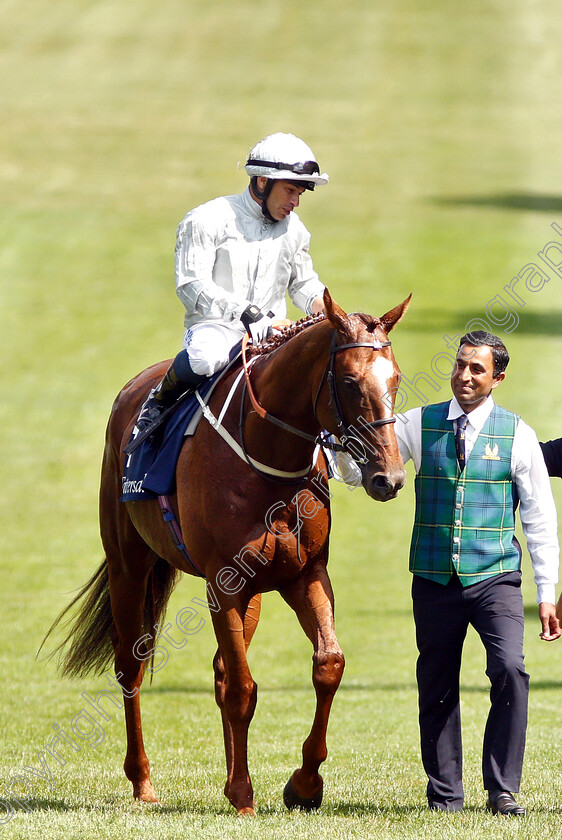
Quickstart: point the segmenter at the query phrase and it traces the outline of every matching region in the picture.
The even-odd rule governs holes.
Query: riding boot
[[[193,391],[208,377],[196,373],[192,370],[185,349],[174,360],[159,385],[151,391],[140,412],[136,424],[139,431],[143,431],[153,424],[165,410],[174,404],[186,391]]]

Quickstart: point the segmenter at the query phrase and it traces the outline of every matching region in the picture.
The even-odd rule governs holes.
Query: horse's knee
[[[224,690],[224,705],[231,723],[249,723],[253,715],[257,700],[257,685],[251,677],[238,680],[227,680]]]
[[[325,652],[316,652],[313,657],[313,683],[316,691],[320,693],[333,694],[337,689],[341,681],[345,665],[345,659],[342,651]]]

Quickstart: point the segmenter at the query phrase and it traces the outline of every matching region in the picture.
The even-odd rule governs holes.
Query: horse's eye
[[[344,387],[349,390],[355,392],[360,391],[360,386],[358,380],[351,376],[345,376],[343,380]]]

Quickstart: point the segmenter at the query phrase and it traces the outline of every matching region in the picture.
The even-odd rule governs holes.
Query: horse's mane
[[[248,357],[262,355],[266,355],[284,344],[292,338],[298,335],[311,326],[326,319],[325,314],[318,314],[304,317],[296,322],[285,327],[280,330],[276,329],[270,338],[258,345],[248,345]]]
[[[265,355],[280,347],[294,337],[310,327],[326,319],[326,314],[322,314],[306,316],[280,330],[275,330],[270,338],[255,346],[253,344],[248,346],[248,358]],[[369,332],[374,332],[377,326],[381,326],[380,319],[371,316],[363,313],[352,313],[364,323]]]

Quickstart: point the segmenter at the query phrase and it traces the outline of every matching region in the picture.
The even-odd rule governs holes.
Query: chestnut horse
[[[304,319],[252,351],[246,385],[236,370],[228,371],[212,393],[206,413],[193,436],[185,438],[176,469],[177,491],[169,500],[188,550],[181,550],[169,532],[157,499],[120,503],[125,447],[129,441],[137,414],[149,390],[161,379],[168,363],[157,364],[132,380],[117,396],[108,425],[102,471],[100,501],[101,535],[106,557],[102,565],[52,627],[77,603],[79,611],[67,637],[57,650],[66,649],[61,665],[65,676],[81,676],[90,671],[102,673],[114,656],[115,670],[124,695],[127,741],[124,769],[133,786],[134,797],[145,802],[157,802],[142,737],[139,691],[147,657],[138,650],[154,648],[156,632],[179,572],[204,575],[218,647],[214,660],[215,694],[222,718],[227,768],[225,794],[240,815],[254,815],[255,803],[247,763],[247,733],[256,706],[257,688],[249,670],[246,653],[258,622],[262,592],[278,590],[293,610],[314,647],[312,679],[316,694],[316,710],[311,730],[302,748],[303,762],[287,782],[283,799],[289,808],[315,809],[321,804],[323,781],[317,770],[327,756],[326,735],[330,707],[344,670],[344,657],[335,635],[332,590],[327,571],[330,511],[325,458],[318,446],[322,430],[329,430],[360,464],[363,488],[372,499],[384,501],[394,498],[406,479],[394,432],[393,401],[400,375],[387,335],[406,311],[409,298],[378,319],[364,314],[347,314],[324,292],[326,315]],[[228,407],[219,421],[228,441],[211,425],[227,399]]]

